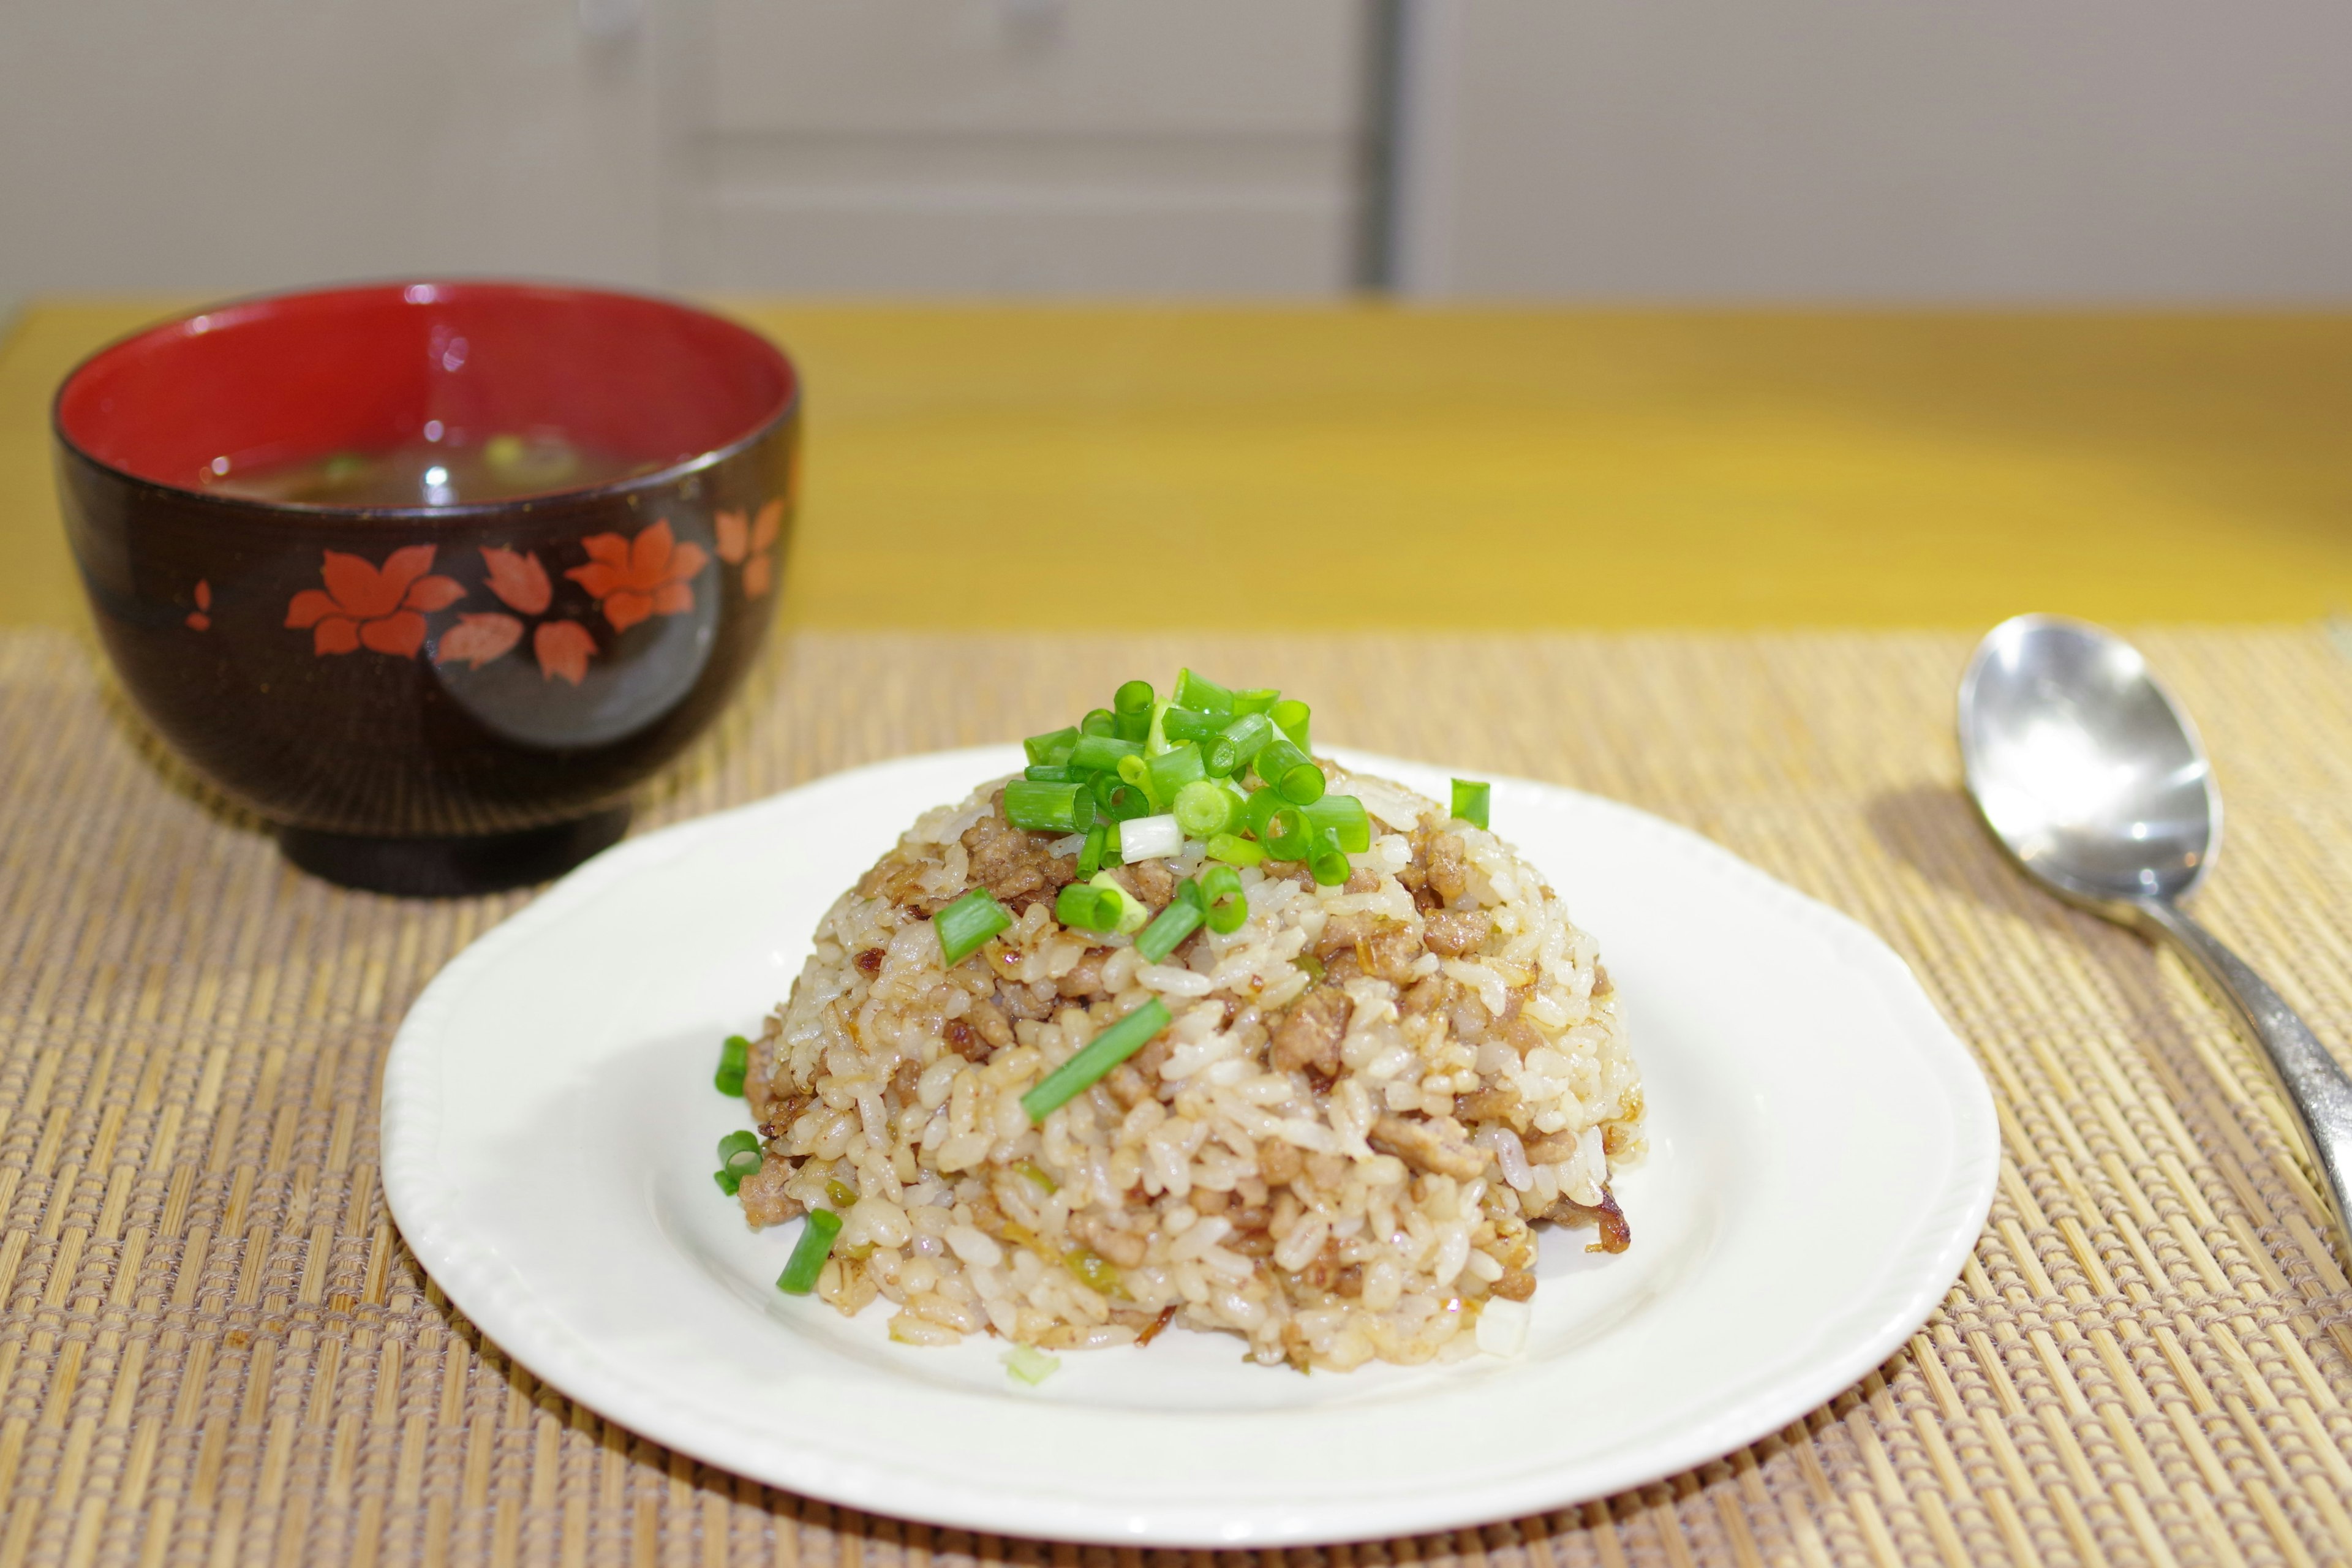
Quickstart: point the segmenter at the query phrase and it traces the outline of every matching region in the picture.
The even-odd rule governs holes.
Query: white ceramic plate
[[[800,1226],[752,1234],[710,1180],[716,1141],[747,1118],[709,1083],[720,1037],[752,1026],[789,989],[822,912],[921,811],[1021,764],[1014,748],[928,755],[865,769],[626,843],[590,862],[447,965],[404,1023],[385,1069],[383,1174],[404,1237],[449,1297],[507,1352],[567,1394],[664,1445],[763,1480],[852,1507],[985,1531],[1122,1543],[1265,1545],[1399,1535],[1517,1516],[1647,1482],[1756,1439],[1838,1393],[1898,1347],[1948,1289],[1986,1219],[1999,1142],[1987,1087],[1903,963],[1864,929],[1688,832],[1618,804],[1532,783],[1495,780],[1491,814],[1601,941],[1645,1080],[1652,1155],[1614,1184],[1635,1242],[1613,1258],[1583,1252],[1590,1232],[1547,1235],[1527,1350],[1517,1358],[1307,1376],[1244,1364],[1235,1339],[1171,1331],[1149,1349],[1070,1354],[1039,1389],[1013,1384],[986,1338],[941,1352],[889,1343],[881,1310],[855,1320],[772,1288]],[[1366,755],[1356,765],[1445,798],[1442,772]]]

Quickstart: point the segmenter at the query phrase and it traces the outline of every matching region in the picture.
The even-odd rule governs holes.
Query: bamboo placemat
[[[852,763],[1058,723],[1117,676],[1193,662],[1314,695],[1321,737],[1603,791],[1685,822],[1871,925],[1905,955],[1987,1068],[2001,1111],[2007,1160],[1990,1225],[1943,1308],[1902,1353],[1806,1420],[1719,1461],[1633,1493],[1480,1530],[1314,1551],[1214,1554],[1223,1568],[1615,1568],[1633,1563],[2331,1562],[2352,1558],[2352,1293],[2320,1238],[2324,1212],[2249,1050],[2168,957],[2029,890],[1994,858],[1958,795],[1948,715],[1966,638],[1887,635],[1193,641],[837,634],[792,638],[715,736],[652,792],[649,822],[699,813]],[[290,872],[253,823],[212,799],[152,743],[77,643],[46,633],[0,636],[0,1563],[775,1563],[781,1568],[1142,1567],[1142,1553],[974,1536],[830,1509],[670,1455],[555,1395],[482,1339],[423,1277],[388,1223],[376,1177],[374,1082],[399,1016],[442,961],[524,900],[419,904],[339,891]],[[2315,630],[2152,633],[2144,643],[2204,723],[2231,811],[2230,846],[2201,908],[2333,1042],[2352,1035],[2352,667]],[[1213,1568],[1210,1553],[1150,1552],[1155,1568]]]

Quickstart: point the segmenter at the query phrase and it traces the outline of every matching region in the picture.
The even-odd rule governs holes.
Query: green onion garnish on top
[[[1120,684],[1108,707],[1088,711],[1077,725],[1027,738],[1025,774],[1004,786],[1003,812],[1011,826],[1078,843],[1077,882],[1056,896],[1056,916],[1076,929],[1134,934],[1144,928],[1147,912],[1122,886],[1103,879],[1105,868],[1182,854],[1187,842],[1205,847],[1206,859],[1223,873],[1267,860],[1301,861],[1322,886],[1345,881],[1349,857],[1367,852],[1375,831],[1360,799],[1328,795],[1329,778],[1312,755],[1309,705],[1270,688],[1234,689],[1185,668],[1166,698],[1146,680]],[[1178,915],[1165,925],[1153,921],[1150,947],[1168,952],[1198,925]],[[1206,923],[1246,919],[1237,886]],[[982,905],[971,918],[991,926],[979,940],[998,931]],[[943,931],[961,929],[942,910]]]
[[[1309,834],[1299,807],[1280,801],[1266,818],[1265,829],[1258,835],[1271,858],[1281,860],[1301,860],[1306,858],[1309,845]]]
[[[1203,778],[1185,784],[1177,791],[1172,803],[1172,812],[1180,829],[1186,837],[1205,840],[1227,832],[1240,821],[1241,803],[1229,789]]]
[[[1161,813],[1121,824],[1121,857],[1129,863],[1148,858],[1171,857],[1182,851],[1184,834],[1172,814]]]
[[[842,1227],[841,1216],[830,1211],[818,1209],[809,1212],[802,1233],[776,1284],[779,1290],[789,1295],[808,1295],[814,1289],[835,1241]]]
[[[1266,710],[1271,721],[1302,752],[1311,755],[1312,750],[1309,731],[1311,712],[1308,704],[1295,698],[1274,701]]]
[[[1204,903],[1206,922],[1211,930],[1220,934],[1231,934],[1246,922],[1248,912],[1244,892],[1238,875],[1228,864],[1209,867],[1198,879]]]
[[[1178,704],[1223,720],[1232,716],[1236,709],[1234,692],[1189,668],[1181,669],[1174,698]]]
[[[1054,917],[1066,928],[1108,933],[1116,929],[1121,908],[1118,899],[1088,882],[1073,882],[1063,887],[1056,895]]]
[[[1023,742],[1027,762],[1032,764],[1057,764],[1066,763],[1079,736],[1079,731],[1075,726],[1044,734],[1028,737]]]
[[[940,910],[931,920],[940,942],[944,967],[951,968],[1013,922],[1012,917],[984,887],[969,892]]]
[[[1086,1090],[1170,1025],[1172,1016],[1163,1002],[1155,996],[1113,1024],[1023,1096],[1020,1103],[1034,1124]]]
[[[1173,802],[1178,792],[1186,784],[1205,778],[1201,750],[1197,743],[1186,741],[1150,759],[1146,765],[1148,779],[1147,786],[1153,798],[1164,806]]]
[[[1231,831],[1213,835],[1206,843],[1206,853],[1211,859],[1233,866],[1252,866],[1259,864],[1266,858],[1266,853],[1263,846],[1253,839],[1243,837]]]
[[[1142,755],[1143,746],[1139,740],[1126,740],[1109,736],[1087,735],[1076,742],[1068,758],[1068,766],[1090,772],[1115,769],[1122,757]]]
[[[1149,682],[1138,679],[1126,682],[1118,688],[1114,697],[1112,708],[1116,720],[1114,733],[1122,739],[1141,742],[1149,732],[1157,694]]]
[[[1136,951],[1150,963],[1158,963],[1166,958],[1204,922],[1207,903],[1196,881],[1188,880],[1179,886],[1179,896],[1156,916],[1136,938]]]
[[[1491,785],[1486,782],[1467,781],[1457,778],[1452,781],[1452,816],[1483,829],[1489,827],[1489,808]]]
[[[1139,784],[1127,783],[1111,772],[1096,774],[1093,787],[1097,813],[1114,823],[1150,815],[1153,807],[1145,791]]]
[[[1096,804],[1091,793],[1082,783],[1037,781],[1025,779],[1011,781],[1004,785],[1003,808],[1005,820],[1013,826],[1027,830],[1066,834],[1085,831],[1094,821]]]
[[[1340,848],[1336,829],[1328,826],[1311,830],[1307,858],[1312,878],[1318,886],[1339,886],[1347,882],[1351,872],[1347,854]]]
[[[1262,781],[1295,805],[1308,805],[1325,794],[1326,779],[1319,767],[1286,736],[1277,736],[1268,741],[1258,752],[1252,765]]]
[[[1350,855],[1370,850],[1371,837],[1369,816],[1360,800],[1354,796],[1328,795],[1301,807],[1301,813],[1310,826],[1317,829],[1329,827],[1337,831],[1339,848]]]
[[[1219,733],[1223,724],[1216,716],[1180,706],[1171,705],[1160,715],[1162,732],[1171,742],[1204,742]]]
[[[1215,738],[1203,744],[1204,768],[1213,776],[1228,776],[1252,762],[1276,731],[1272,722],[1262,713],[1248,713],[1236,718],[1223,728]]]
[[[738,1097],[743,1095],[751,1043],[743,1036],[734,1035],[727,1037],[722,1046],[721,1058],[714,1078],[714,1085],[721,1094]]]

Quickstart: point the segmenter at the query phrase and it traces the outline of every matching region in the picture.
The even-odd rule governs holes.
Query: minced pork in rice
[[[764,1162],[738,1194],[755,1228],[828,1207],[845,1222],[816,1293],[846,1314],[887,1300],[894,1339],[929,1346],[982,1332],[1050,1350],[1143,1343],[1169,1323],[1241,1335],[1255,1361],[1345,1371],[1374,1359],[1409,1364],[1473,1353],[1475,1320],[1490,1300],[1525,1301],[1535,1289],[1536,1223],[1588,1227],[1593,1250],[1622,1251],[1631,1233],[1608,1188],[1612,1171],[1642,1155],[1642,1093],[1606,970],[1539,874],[1505,843],[1409,790],[1324,763],[1331,790],[1362,799],[1374,834],[1344,886],[1317,887],[1300,862],[1244,869],[1249,919],[1230,935],[1202,929],[1160,963],[1142,963],[1129,936],[1065,929],[1053,919],[1056,891],[1076,878],[1078,839],[1018,830],[1003,819],[1001,780],[924,816],[821,922],[813,956],[753,1050],[745,1089],[763,1138]],[[1157,995],[1174,1022],[1110,1074],[1033,1127],[1019,1097],[1112,1022]],[[930,915],[975,887],[986,887],[1015,918],[1002,935],[948,970]],[[1154,912],[1202,865],[1203,845],[1187,840],[1181,854],[1112,873]]]

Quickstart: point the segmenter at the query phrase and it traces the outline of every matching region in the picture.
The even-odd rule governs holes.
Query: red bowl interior
[[[797,384],[791,363],[764,338],[718,317],[666,300],[616,293],[531,285],[466,282],[373,285],[242,300],[153,328],[100,351],[67,378],[55,405],[59,436],[93,459],[152,482],[195,489],[215,469],[320,458],[342,450],[381,450],[424,439],[470,445],[499,432],[548,428],[625,462],[670,464],[725,447],[760,429],[790,406]]]

